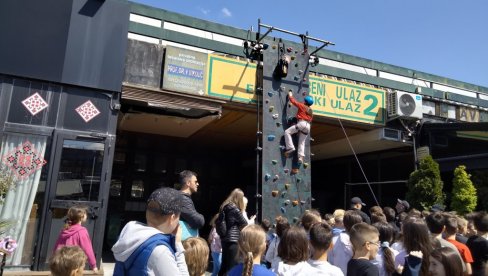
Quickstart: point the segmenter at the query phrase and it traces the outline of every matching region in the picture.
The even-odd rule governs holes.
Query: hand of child
[[[182,234],[182,230],[179,224],[178,224],[176,228],[175,229],[172,234],[175,235],[175,239],[176,243],[177,243],[181,242]]]
[[[293,95],[293,94],[290,90],[288,93],[288,97],[292,97]]]
[[[93,268],[94,275],[95,274],[100,274],[100,272],[96,266],[95,268]]]

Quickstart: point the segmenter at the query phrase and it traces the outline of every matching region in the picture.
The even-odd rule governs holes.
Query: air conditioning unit
[[[408,93],[406,92],[396,91],[388,94],[388,118],[396,118],[398,117],[403,118],[409,118],[420,119],[423,117],[422,110],[422,95]]]

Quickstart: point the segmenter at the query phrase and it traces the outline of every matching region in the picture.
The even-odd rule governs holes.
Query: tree
[[[410,176],[407,185],[408,190],[406,196],[407,201],[411,204],[411,206],[420,210],[428,210],[435,204],[439,204],[443,205],[445,199],[445,195],[443,192],[443,182],[440,176],[439,164],[429,155],[420,161],[419,168],[410,174]]]
[[[454,171],[454,175],[452,193],[451,206],[451,210],[455,211],[462,215],[472,212],[476,209],[477,203],[477,193],[472,181],[471,180],[471,175],[466,172],[466,167],[463,165],[459,165]]]

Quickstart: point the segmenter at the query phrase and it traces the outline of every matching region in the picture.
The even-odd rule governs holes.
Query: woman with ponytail
[[[87,257],[89,265],[96,274],[98,271],[95,258],[91,240],[88,232],[86,228],[80,225],[87,220],[87,215],[86,208],[79,206],[73,206],[68,210],[67,214],[66,223],[57,240],[55,244],[53,252],[60,248],[64,246],[79,246],[83,250]]]
[[[238,256],[243,262],[235,266],[229,271],[228,276],[270,276],[274,275],[271,271],[267,270],[265,266],[260,265],[262,255],[263,255],[266,248],[266,234],[262,227],[256,224],[246,226],[246,227],[241,230],[238,245]]]
[[[394,229],[392,225],[385,222],[378,222],[373,224],[374,227],[378,229],[381,246],[376,256],[376,260],[375,264],[378,268],[379,272],[379,276],[390,276],[394,274],[395,270],[395,258],[399,252],[389,247],[393,241],[396,234]]]

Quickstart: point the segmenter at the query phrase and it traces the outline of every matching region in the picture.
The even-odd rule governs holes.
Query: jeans
[[[211,254],[213,262],[213,267],[212,276],[217,276],[221,266],[222,258],[222,253],[218,252],[211,252]]]

